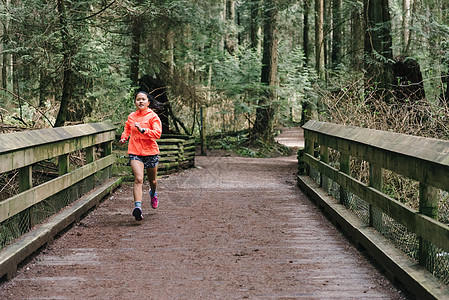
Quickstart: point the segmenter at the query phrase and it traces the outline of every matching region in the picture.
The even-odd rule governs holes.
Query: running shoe
[[[139,221],[143,220],[142,209],[139,207],[135,207],[132,213],[132,214],[135,218],[136,221]]]
[[[158,207],[158,199],[156,194],[152,197],[151,198],[151,206],[154,210],[155,209]]]

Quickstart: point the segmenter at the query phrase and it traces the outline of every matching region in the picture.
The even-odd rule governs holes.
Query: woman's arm
[[[143,133],[151,138],[158,139],[161,137],[162,131],[162,125],[160,119],[156,114],[149,122],[149,124],[150,128],[141,128],[145,130],[144,131]]]
[[[129,137],[131,133],[131,125],[132,121],[131,119],[131,115],[129,115],[127,121],[125,123],[124,130],[121,136],[120,142],[124,143]]]

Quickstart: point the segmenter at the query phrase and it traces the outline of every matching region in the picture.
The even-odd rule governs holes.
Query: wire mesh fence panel
[[[6,220],[0,224],[0,249],[2,249],[22,235],[30,231],[33,226],[40,224],[78,199],[90,191],[96,186],[100,185],[110,177],[110,167],[100,171],[95,174],[84,179],[64,190],[55,194],[12,217]]]
[[[15,240],[69,205],[111,177],[111,165],[115,161],[109,150],[114,136],[115,127],[106,122],[96,123],[19,133],[10,138],[2,136],[5,146],[0,153],[2,160],[2,172],[0,176],[0,201],[9,201],[2,203],[0,230],[0,249],[4,248]],[[7,142],[14,139],[13,144]]]
[[[449,225],[449,192],[445,191],[439,190],[439,205],[438,213],[439,211],[438,217],[439,221],[447,225]]]
[[[446,284],[449,284],[449,253],[431,244],[430,250],[430,254],[426,262],[426,269]]]
[[[351,206],[350,208],[355,215],[361,220],[362,220],[364,224],[369,224],[370,215],[370,211],[369,204],[365,201],[357,196],[353,195],[352,195],[351,199],[352,201]]]
[[[350,210],[365,224],[369,224],[371,215],[373,228],[390,241],[394,245],[412,259],[418,262],[420,244],[418,236],[375,207],[370,209],[369,203],[347,191],[343,201],[340,203]],[[449,253],[442,250],[431,244],[430,243],[429,254],[425,266],[427,270],[437,278],[446,284],[449,284]],[[311,167],[309,176],[318,184],[322,181],[327,183],[322,188],[327,191],[327,194],[340,201],[340,185],[324,176],[320,176],[320,173],[316,169]],[[440,201],[441,207],[446,207],[447,199]]]

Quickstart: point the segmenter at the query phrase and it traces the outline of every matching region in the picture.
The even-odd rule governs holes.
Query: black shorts
[[[145,169],[150,168],[154,168],[158,165],[159,161],[159,154],[147,156],[140,156],[132,154],[129,154],[129,159],[131,163],[131,160],[136,160],[141,161],[144,165],[144,167]]]

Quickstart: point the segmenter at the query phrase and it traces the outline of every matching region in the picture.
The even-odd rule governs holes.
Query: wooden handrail
[[[377,208],[421,238],[419,260],[420,264],[425,264],[428,255],[425,244],[429,242],[449,253],[449,226],[437,221],[438,203],[438,189],[449,191],[449,141],[407,135],[403,134],[335,124],[315,121],[310,121],[303,126],[305,141],[305,147],[300,156],[300,173],[306,173],[312,167],[320,173],[338,184],[344,189],[359,197],[370,205]],[[389,170],[419,182],[420,186],[419,193],[419,210],[415,210],[390,197],[382,192],[382,169]],[[317,155],[317,148],[323,153],[327,153],[329,148],[340,152],[340,157],[347,156],[366,161],[370,164],[370,184],[365,184],[350,176],[348,170],[337,169],[328,163],[327,155]]]
[[[72,185],[85,179],[99,171],[114,164],[115,158],[111,151],[116,127],[107,122],[102,122],[49,129],[33,130],[24,132],[4,134],[0,135],[0,174],[18,169],[20,193],[0,202],[0,223],[32,206],[66,189]],[[34,164],[51,158],[58,158],[59,166],[59,177],[53,179],[34,187],[32,183],[32,169]],[[68,169],[68,154],[81,149],[86,149],[86,164],[74,170]],[[94,147],[102,147],[101,158],[95,160]]]

